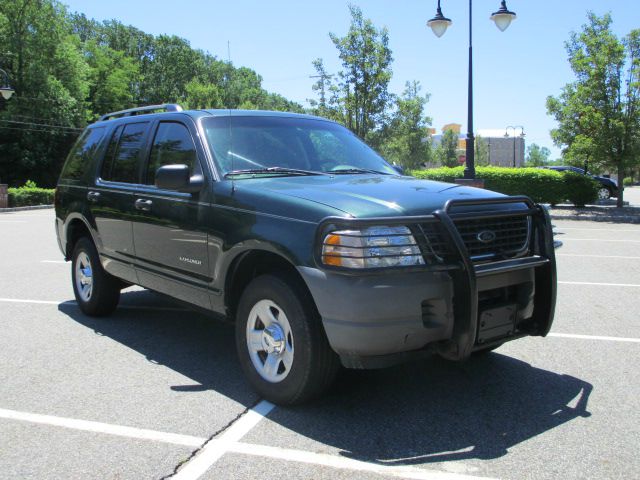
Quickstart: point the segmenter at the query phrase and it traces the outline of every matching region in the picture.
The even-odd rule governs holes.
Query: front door
[[[205,195],[205,191],[193,194],[158,189],[154,184],[156,170],[163,165],[184,164],[190,166],[192,176],[203,172],[193,135],[188,126],[180,121],[161,121],[156,125],[143,177],[145,185],[137,189],[134,204],[138,214],[133,224],[133,235],[136,254],[136,269],[140,285],[172,296],[208,309],[211,307],[207,288],[211,282],[207,250],[207,234],[201,217],[206,209],[201,200]]]

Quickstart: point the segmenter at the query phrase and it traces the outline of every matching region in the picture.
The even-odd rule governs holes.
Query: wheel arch
[[[247,285],[255,278],[264,274],[277,274],[289,277],[295,282],[295,287],[305,296],[305,300],[310,302],[313,309],[317,312],[315,302],[305,281],[292,262],[282,255],[267,250],[253,249],[242,253],[235,258],[227,271],[224,293],[224,298],[227,317],[234,320],[240,298]]]
[[[92,233],[91,229],[85,220],[79,216],[75,216],[67,220],[65,228],[65,236],[64,251],[66,260],[70,260],[75,245],[80,237],[87,236],[95,245],[96,243]]]

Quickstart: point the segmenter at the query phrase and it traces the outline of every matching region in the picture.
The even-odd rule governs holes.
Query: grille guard
[[[439,353],[445,357],[454,360],[466,360],[477,347],[475,343],[478,319],[478,277],[527,268],[535,268],[535,296],[531,330],[525,334],[536,336],[547,336],[553,322],[557,292],[557,277],[553,235],[550,217],[546,210],[526,196],[512,196],[487,199],[448,200],[443,208],[425,216],[381,217],[362,219],[339,217],[328,217],[321,222],[316,233],[315,260],[322,268],[350,275],[378,274],[417,271],[448,271],[453,281],[455,302],[452,338],[439,346]],[[332,230],[343,228],[356,228],[377,225],[401,225],[424,224],[432,222],[439,224],[453,248],[452,260],[445,263],[411,267],[352,269],[324,265],[321,260],[321,247],[324,236]],[[473,265],[465,244],[455,225],[453,220],[480,218],[497,218],[509,216],[528,216],[531,220],[529,244],[533,255],[480,265]],[[508,205],[524,204],[526,209],[509,209],[480,212],[451,213],[455,207]],[[501,341],[511,340],[525,335],[518,335]],[[482,349],[492,345],[483,344]]]

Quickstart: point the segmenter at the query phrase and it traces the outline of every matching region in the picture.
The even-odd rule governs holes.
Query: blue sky
[[[378,0],[305,2],[300,0],[171,1],[163,0],[111,0],[107,1],[62,0],[70,9],[99,20],[114,18],[152,34],[175,34],[188,40],[193,47],[203,49],[223,59],[227,58],[228,41],[233,65],[250,67],[263,76],[263,87],[304,104],[313,94],[311,88],[314,71],[311,62],[318,57],[323,58],[330,74],[340,69],[336,51],[327,33],[346,34],[350,20],[347,4],[352,3],[361,7],[365,15],[379,27],[387,26],[394,58],[391,91],[400,94],[406,81],[417,80],[431,97],[426,110],[438,132],[447,123],[461,123],[466,132],[467,101],[468,3],[464,0],[441,0],[443,13],[454,22],[442,38],[436,38],[425,23],[435,14],[437,0]],[[548,95],[557,95],[565,84],[573,80],[564,47],[571,31],[578,31],[586,21],[586,11],[591,10],[600,15],[611,11],[614,31],[620,36],[640,26],[640,2],[636,0],[508,0],[507,5],[518,17],[505,32],[500,32],[489,19],[490,14],[499,8],[500,0],[480,0],[473,3],[474,95],[474,129],[502,129],[508,125],[524,125],[527,144],[534,142],[552,149],[552,158],[560,154],[553,145],[548,132],[555,124],[546,113],[545,100]]]

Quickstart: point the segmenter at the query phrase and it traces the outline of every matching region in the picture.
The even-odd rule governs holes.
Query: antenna
[[[231,63],[230,46],[230,41],[228,41],[227,44],[228,44],[227,47],[228,53],[227,51],[228,55],[228,61],[230,65]]]

